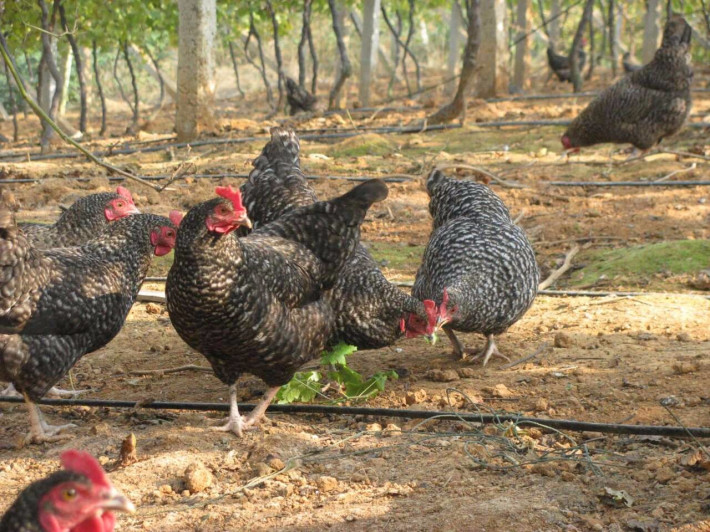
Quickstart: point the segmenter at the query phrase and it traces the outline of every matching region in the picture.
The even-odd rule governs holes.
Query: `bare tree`
[[[238,64],[234,47],[234,43],[230,39],[229,43],[229,47],[230,55],[236,80],[236,85],[239,92],[242,98],[244,98],[245,94],[241,87],[240,81],[240,77],[239,73]]]
[[[453,78],[456,72],[456,68],[459,63],[461,51],[461,30],[463,23],[463,15],[461,11],[461,6],[458,0],[452,0],[449,22],[448,54],[447,59],[447,78]],[[456,87],[455,79],[447,84],[447,91],[453,92]]]
[[[436,124],[449,122],[465,113],[466,103],[466,96],[474,75],[476,66],[476,62],[479,46],[480,18],[480,0],[466,0],[467,10],[467,29],[468,33],[467,40],[463,55],[463,64],[457,90],[452,102],[445,105],[427,119],[429,124]]]
[[[514,72],[512,84],[515,92],[522,91],[528,83],[529,53],[528,40],[527,34],[528,30],[528,20],[529,4],[528,0],[518,0],[516,18],[517,34],[516,38]]]
[[[98,56],[96,39],[92,41],[93,68],[95,81],[97,86],[97,90],[100,102],[101,110],[101,125],[99,135],[102,136],[106,134],[106,119],[107,111],[105,98],[102,85],[100,78],[100,71],[98,67]]]
[[[645,65],[652,60],[659,45],[661,33],[660,25],[662,4],[661,0],[647,0],[647,10],[644,19],[643,44],[642,47],[642,61]]]
[[[509,42],[507,8],[507,2],[503,0],[490,0],[480,3],[480,49],[478,55],[478,70],[476,78],[476,94],[481,97],[490,97],[508,91],[509,85],[508,71],[509,67]]]
[[[85,70],[83,66],[83,60],[76,40],[74,36],[69,30],[63,3],[59,3],[59,10],[60,20],[73,54],[79,84],[80,106],[80,114],[79,129],[82,133],[86,133],[87,121],[87,96],[86,81],[84,76]]]
[[[335,34],[339,53],[339,64],[338,71],[335,82],[329,94],[329,109],[336,109],[341,91],[345,82],[352,74],[352,67],[348,56],[347,49],[344,40],[344,33],[342,21],[344,12],[337,5],[335,0],[328,0],[329,7],[331,12],[333,30]]]
[[[279,31],[279,27],[275,12],[270,0],[266,0],[266,7],[272,22],[273,31],[274,49],[277,67],[278,83],[278,88],[279,98],[274,112],[278,112],[283,108],[285,96],[285,76],[283,70],[283,64],[278,31]]]
[[[380,0],[363,0],[363,23],[361,43],[359,93],[360,105],[365,107],[369,106],[371,86],[375,73],[377,62],[377,54],[379,43],[379,24]]]
[[[267,100],[268,104],[273,106],[274,99],[270,83],[266,74],[265,63],[261,38],[254,21],[253,12],[250,12],[250,21],[249,32],[244,43],[244,51],[247,61],[260,72],[266,91]],[[252,59],[249,53],[249,44],[252,36],[254,36],[257,45],[257,49],[260,61],[259,65]]]
[[[42,54],[39,67],[40,105],[50,118],[54,121],[62,95],[63,81],[56,63],[51,37],[54,29],[54,11],[51,18],[45,0],[37,0],[41,11],[41,26],[44,31],[41,32]],[[40,143],[42,152],[48,151],[50,139],[54,136],[54,131],[47,122],[42,122],[43,130]],[[50,102],[47,97],[50,84],[47,74],[51,75],[56,86]]]
[[[573,84],[574,92],[579,92],[582,88],[582,80],[579,62],[579,52],[581,48],[583,34],[592,15],[594,0],[586,0],[582,16],[576,32],[573,41],[569,57],[570,61],[571,80]]]

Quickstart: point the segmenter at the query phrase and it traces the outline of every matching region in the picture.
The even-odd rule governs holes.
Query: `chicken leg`
[[[236,382],[229,387],[230,408],[229,415],[225,424],[221,426],[211,427],[211,431],[232,432],[239,437],[242,437],[245,424],[245,420],[238,411],[237,390],[237,386]]]
[[[485,347],[481,352],[470,348],[465,348],[456,336],[453,330],[448,327],[443,327],[444,330],[452,344],[454,349],[454,354],[463,360],[467,360],[469,355],[473,355],[470,360],[474,360],[483,357],[483,361],[482,365],[485,366],[492,355],[498,356],[509,362],[509,358],[501,353],[496,346],[493,334],[487,335],[487,342]]]
[[[26,437],[24,442],[31,443],[53,442],[71,438],[71,435],[60,435],[59,432],[67,428],[76,427],[76,425],[71,423],[63,425],[54,426],[47,423],[44,419],[38,406],[25,395],[24,397],[27,405],[30,417],[30,431]]]
[[[53,387],[44,395],[48,396],[59,397],[67,397],[74,398],[83,393],[90,391],[89,389],[77,390],[65,390],[57,387]],[[7,387],[0,392],[0,397],[23,397],[16,389],[11,382]]]
[[[280,389],[279,385],[274,387],[270,387],[265,393],[262,399],[255,407],[245,419],[244,428],[254,428],[262,419],[268,407]]]

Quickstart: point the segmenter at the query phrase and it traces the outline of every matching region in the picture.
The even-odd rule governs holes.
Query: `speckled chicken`
[[[287,101],[291,115],[294,115],[300,112],[309,112],[315,110],[317,99],[316,97],[300,86],[291,78],[286,78]]]
[[[691,28],[682,16],[673,15],[666,25],[661,46],[656,52],[652,61],[636,71],[629,74],[600,93],[572,122],[560,140],[565,149],[575,149],[600,143],[629,143],[641,150],[649,149],[680,129],[688,116],[692,104],[690,88],[693,73],[690,63],[690,50]]]
[[[487,336],[487,344],[481,354],[484,366],[493,354],[502,356],[495,345],[494,336],[502,333],[523,316],[534,300],[539,282],[539,274],[533,250],[523,231],[513,223],[503,202],[485,185],[447,178],[439,170],[433,170],[427,181],[427,190],[430,196],[430,209],[433,219],[433,230],[413,287],[413,295],[420,299],[433,299],[439,307],[439,321],[454,347],[454,353],[461,357],[472,352],[462,346],[454,331],[476,332]]]
[[[359,350],[380,348],[391,345],[405,334],[410,338],[421,335],[432,336],[435,326],[435,318],[428,314],[425,304],[399,289],[385,278],[376,262],[360,243],[343,268],[334,287],[325,295],[335,312],[336,322],[334,333],[326,344],[333,346],[341,342],[356,346]],[[301,172],[299,156],[300,147],[298,139],[294,132],[280,128],[271,128],[271,142],[266,144],[260,156],[253,163],[254,167],[247,182],[241,187],[242,198],[255,228],[277,219],[283,214],[298,206],[310,205],[316,201],[316,194]]]
[[[559,54],[554,51],[554,47],[550,44],[547,50],[547,54],[548,64],[551,70],[557,77],[559,81],[566,82],[571,82],[571,67],[569,57]],[[582,48],[580,48],[578,54],[578,66],[580,73],[585,66],[586,58],[586,54]],[[586,40],[583,40],[581,44],[584,46],[586,45]]]
[[[113,487],[98,461],[88,453],[75,450],[67,450],[60,455],[63,469],[32,483],[24,489],[0,520],[0,532],[113,532],[116,522],[115,511],[134,512],[136,508],[129,500]]]
[[[320,354],[332,333],[335,321],[333,311],[323,294],[332,287],[359,240],[360,226],[369,207],[387,196],[387,187],[380,180],[371,180],[332,200],[295,208],[244,237],[238,238],[232,231],[243,225],[251,225],[239,191],[219,186],[216,191],[219,197],[192,208],[182,221],[177,238],[175,260],[169,273],[166,288],[168,310],[174,327],[186,343],[204,355],[211,364],[217,377],[230,387],[230,415],[226,425],[217,429],[242,434],[243,429],[256,425],[280,387],[289,381],[300,366]],[[237,407],[237,380],[244,371],[263,379],[269,387],[262,400],[247,418],[242,418]]]
[[[74,204],[61,214],[57,221],[52,225],[33,223],[17,223],[25,236],[36,248],[43,249],[76,246],[80,245],[101,235],[111,222],[140,212],[135,205],[130,191],[124,187],[119,186],[115,193],[98,193],[89,195],[79,199]]]
[[[168,254],[174,245],[176,226],[167,218],[149,214],[136,214],[111,223],[102,236],[81,246],[40,250],[34,247],[15,224],[11,211],[3,208],[0,212],[0,380],[9,381],[24,395],[29,408],[31,425],[30,438],[37,441],[50,439],[63,427],[51,427],[45,423],[35,402],[60,380],[81,357],[102,347],[118,334],[133,303],[150,264],[152,255]],[[172,217],[176,222],[180,213],[173,213]]]

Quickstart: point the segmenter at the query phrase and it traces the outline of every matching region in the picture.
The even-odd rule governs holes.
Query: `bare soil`
[[[74,446],[98,455],[114,482],[139,507],[136,515],[119,517],[119,530],[519,530],[710,530],[710,460],[693,440],[514,430],[505,424],[483,428],[463,423],[380,418],[269,415],[268,422],[242,439],[208,429],[218,422],[218,414],[86,408],[44,408],[50,422],[76,422],[67,443],[21,447],[27,420],[23,406],[0,403],[0,513],[26,484],[55,470],[60,451]],[[710,426],[710,299],[691,286],[692,276],[670,276],[661,271],[650,279],[618,278],[584,289],[652,288],[654,293],[629,297],[539,297],[527,315],[498,340],[501,351],[514,360],[540,350],[535,358],[507,370],[495,359],[486,366],[454,359],[445,337],[433,347],[422,341],[402,342],[392,348],[353,354],[350,365],[365,375],[392,368],[401,375],[367,406],[462,411],[511,411],[533,416],[615,423]],[[710,239],[710,188],[568,188],[548,186],[549,181],[657,179],[685,167],[676,179],[709,179],[708,162],[661,154],[623,164],[625,157],[606,145],[566,159],[559,156],[559,127],[480,129],[473,120],[570,119],[587,101],[570,99],[538,102],[471,103],[468,124],[461,130],[352,139],[333,144],[302,141],[302,164],[309,175],[411,175],[416,180],[391,185],[389,198],[371,210],[362,237],[380,251],[388,278],[411,281],[431,227],[422,181],[433,164],[458,162],[480,167],[527,188],[495,187],[534,243],[543,277],[559,266],[565,253],[577,242],[592,251],[674,240]],[[178,339],[161,304],[137,303],[116,340],[80,361],[60,386],[92,389],[85,397],[142,401],[225,402],[227,389],[210,372],[134,375],[131,371],[207,363]],[[101,170],[78,159],[42,161],[0,161],[3,178],[36,177],[47,179],[40,184],[8,186],[20,205],[19,218],[46,221],[56,218],[59,206],[83,194],[115,187]],[[181,161],[192,159],[199,173],[247,172],[264,142],[111,157],[110,161],[146,175],[171,174]],[[185,209],[211,196],[216,183],[240,184],[238,179],[188,180],[161,194],[137,184],[129,184],[141,209],[166,215],[172,207]],[[240,104],[224,109],[217,136],[263,136],[270,122],[240,119]],[[424,112],[353,116],[356,126],[405,124],[425,117]],[[687,128],[665,147],[708,154],[707,134]],[[126,466],[116,465],[122,440],[132,432],[137,438],[138,462]],[[248,374],[240,382],[240,401],[254,402],[264,390],[263,383]],[[299,128],[352,127],[350,120],[330,116],[292,123]],[[321,197],[335,196],[353,185],[347,181],[319,179],[313,183]],[[210,486],[188,485],[184,470],[198,462],[212,474]],[[630,505],[604,497],[605,488],[626,491]],[[149,129],[168,135],[170,114]],[[545,462],[544,454],[569,449],[565,459]],[[708,114],[710,100],[697,98],[694,112]],[[10,149],[34,152],[30,137]],[[477,335],[461,335],[468,345],[484,345]],[[465,169],[460,176],[481,179],[481,173]],[[165,274],[167,263],[156,263],[153,274]],[[557,287],[574,279],[574,270]],[[86,183],[64,177],[89,177]],[[22,129],[33,131],[31,118]],[[105,147],[117,140],[96,142]]]

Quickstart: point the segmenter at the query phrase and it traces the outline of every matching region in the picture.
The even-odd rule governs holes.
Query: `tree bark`
[[[281,51],[278,32],[279,32],[279,26],[274,9],[270,0],[266,0],[266,7],[272,22],[273,31],[274,51],[277,65],[278,85],[278,89],[279,97],[274,112],[279,112],[283,110],[285,97],[285,76],[283,70],[283,64]]]
[[[243,99],[245,94],[241,87],[240,82],[240,78],[237,59],[236,60],[236,55],[233,42],[230,39],[229,43],[229,47],[230,55],[236,80],[236,85],[239,93]]]
[[[616,27],[615,14],[616,4],[615,0],[609,0],[608,11],[608,25],[609,51],[611,60],[612,74],[616,78],[619,68],[619,62],[618,43]]]
[[[137,81],[133,66],[129,56],[128,48],[128,44],[125,40],[122,46],[123,55],[129,70],[133,96],[133,101],[132,110],[133,112],[131,125],[129,129],[130,133],[135,135],[139,131],[140,103]]]
[[[118,68],[119,60],[121,55],[122,47],[120,44],[116,52],[113,67],[113,76],[117,87],[118,87],[121,98],[126,104],[129,108],[133,115],[133,105],[127,96],[125,92],[118,73]]]
[[[140,48],[134,44],[129,44],[129,51],[135,58],[139,58],[143,69],[153,78],[160,83],[162,82],[163,87],[166,93],[173,101],[177,102],[177,88],[175,83],[166,76],[164,72],[156,67],[157,63],[153,61],[152,56],[146,49]]]
[[[216,0],[178,0],[179,17],[178,72],[177,86],[178,92],[175,126],[178,142],[187,142],[195,139],[202,128],[211,127],[213,120],[212,108],[214,103],[215,75],[214,52],[213,47],[216,30]]]
[[[101,107],[101,125],[99,135],[103,137],[106,132],[106,103],[102,85],[100,78],[100,71],[98,65],[98,56],[96,40],[92,40],[92,52],[94,76]]]
[[[54,52],[50,36],[53,34],[54,26],[53,16],[51,19],[46,3],[42,0],[37,0],[41,11],[41,26],[44,31],[41,32],[42,52],[42,58],[40,62],[40,71],[43,76],[40,82],[40,86],[44,82],[49,88],[49,81],[47,78],[47,72],[51,76],[55,84],[55,89],[50,102],[43,98],[46,106],[42,108],[46,112],[50,119],[55,120],[57,113],[60,100],[61,102],[63,81],[55,60]],[[46,121],[42,121],[43,130],[40,143],[42,152],[46,152],[49,147],[49,143],[55,132]],[[43,65],[46,69],[43,73]],[[42,99],[39,104],[42,105]]]
[[[529,52],[527,32],[528,32],[528,18],[529,4],[528,0],[518,0],[516,18],[517,31],[515,51],[514,73],[513,78],[513,92],[522,92],[529,83],[528,71],[529,69]]]
[[[317,87],[318,69],[319,65],[317,53],[315,45],[313,39],[312,30],[309,22],[308,35],[307,35],[312,64],[311,94],[316,95]]]
[[[391,96],[395,81],[396,81],[396,70],[399,64],[399,50],[402,45],[400,38],[402,27],[402,21],[400,13],[396,11],[397,19],[397,26],[395,27],[389,19],[384,5],[381,5],[381,11],[385,22],[392,36],[392,61],[393,69],[387,88],[388,96]],[[403,69],[404,78],[408,93],[411,97],[411,90],[407,74],[406,69]],[[404,53],[406,56],[406,51]]]
[[[386,52],[383,47],[381,41],[378,45],[378,53],[379,63],[384,67],[388,74],[392,73],[393,68],[388,59]],[[350,18],[352,22],[358,36],[362,39],[362,28],[363,24],[361,19],[357,12],[351,9],[350,14]]]
[[[69,94],[69,86],[71,79],[73,61],[73,57],[71,49],[67,49],[66,53],[60,63],[60,74],[63,80],[62,91],[62,95],[57,112],[58,116],[64,116],[66,111],[66,106]]]
[[[468,33],[467,40],[463,56],[463,63],[457,91],[452,102],[444,106],[428,118],[428,124],[438,124],[452,121],[457,117],[461,115],[465,116],[466,102],[465,100],[476,69],[477,57],[479,51],[480,27],[481,23],[480,18],[480,0],[467,0],[467,27]]]
[[[402,59],[402,67],[406,78],[406,56],[409,55],[415,65],[415,71],[417,87],[417,91],[421,91],[421,71],[419,62],[411,50],[410,46],[414,31],[414,17],[415,5],[414,0],[408,0],[409,13],[408,18],[409,25],[407,38],[403,46],[405,52],[404,53]]]
[[[551,0],[550,22],[548,28],[549,32],[548,34],[551,42],[556,45],[560,38],[560,0]]]
[[[370,103],[371,86],[374,80],[377,63],[377,54],[379,43],[379,17],[381,0],[363,0],[363,22],[361,44],[359,91],[359,98],[361,107],[367,107]]]
[[[157,60],[153,54],[146,48],[146,53],[151,62],[154,69],[157,73],[157,80],[159,83],[159,87],[160,91],[158,103],[155,108],[158,109],[162,108],[166,92],[165,87],[165,83],[163,77],[160,72],[160,67]]]
[[[87,98],[86,81],[84,76],[85,70],[83,66],[82,56],[79,49],[77,42],[74,36],[69,30],[65,12],[64,5],[60,2],[59,9],[60,20],[73,54],[79,84],[80,100],[80,112],[79,129],[82,133],[86,133],[87,109]]]
[[[257,30],[254,22],[253,13],[250,12],[250,26],[248,34],[244,44],[244,50],[247,61],[259,71],[266,90],[267,99],[268,105],[273,106],[274,100],[272,90],[266,74],[263,50],[260,35]],[[257,65],[255,61],[249,56],[248,47],[252,34],[256,40],[258,53],[260,61],[260,65]]]
[[[587,74],[586,72],[585,80],[590,80],[593,74],[595,63],[596,65],[595,40],[595,34],[593,24],[593,16],[590,16],[588,21],[589,41],[589,64]]]
[[[647,10],[644,19],[643,44],[642,47],[642,59],[644,65],[652,60],[660,43],[661,32],[660,28],[661,12],[662,4],[661,0],[647,0]]]
[[[447,59],[447,79],[453,78],[456,73],[456,68],[459,63],[461,56],[461,29],[463,22],[463,16],[461,12],[461,7],[458,0],[452,0],[449,22],[448,54]],[[447,84],[447,92],[453,92],[457,85],[454,79]]]
[[[509,42],[507,14],[507,4],[505,0],[488,0],[480,3],[480,51],[478,55],[480,66],[477,74],[477,95],[484,98],[493,97],[502,93],[507,93],[509,84],[508,70],[509,66]]]
[[[310,28],[310,23],[312,0],[304,0],[304,4],[302,16],[302,23],[301,34],[298,46],[298,64],[299,68],[298,81],[300,87],[305,89],[306,77],[306,52],[305,48],[308,43],[308,36]]]
[[[583,34],[592,15],[594,0],[586,0],[582,16],[574,37],[569,57],[570,61],[571,78],[574,92],[580,92],[582,88],[582,79],[579,64],[579,51],[581,48]]]
[[[11,78],[9,70],[7,63],[3,61],[5,72],[5,76],[8,89],[10,103],[12,115],[13,123],[13,142],[18,142],[19,138],[19,132],[17,116],[17,104],[15,99],[14,94],[13,88],[11,82]]]
[[[336,37],[337,46],[339,54],[339,67],[335,82],[329,94],[329,109],[336,109],[339,105],[340,94],[345,82],[352,75],[352,67],[348,56],[347,49],[344,40],[343,19],[344,11],[336,5],[336,0],[328,0],[329,7],[331,12],[332,24],[333,30]]]

